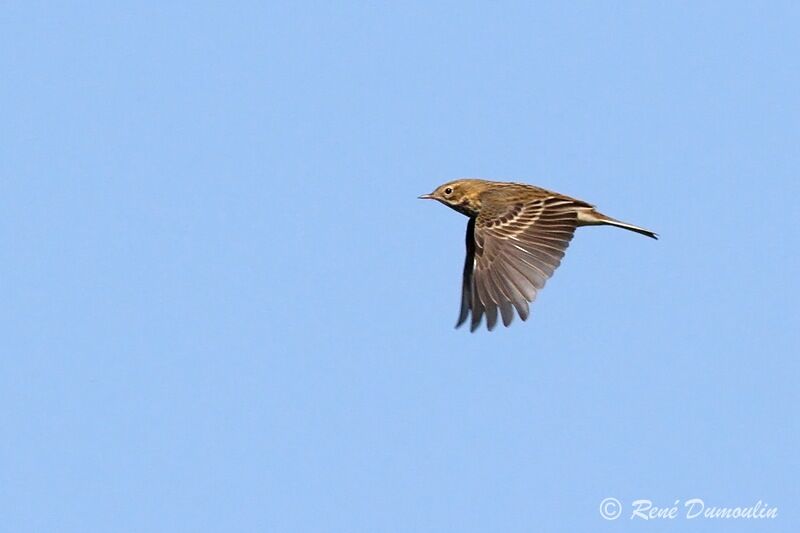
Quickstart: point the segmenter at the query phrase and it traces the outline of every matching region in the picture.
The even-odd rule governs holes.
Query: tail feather
[[[657,240],[659,238],[657,234],[649,230],[634,225],[611,219],[613,220],[606,221],[606,224],[629,230],[646,236]]]
[[[654,239],[658,239],[658,235],[650,230],[620,221],[593,210],[589,211],[588,210],[579,212],[578,218],[580,225],[609,225],[621,228],[641,234]]]

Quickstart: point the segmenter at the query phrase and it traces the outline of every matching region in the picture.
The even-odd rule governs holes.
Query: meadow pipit
[[[529,314],[529,302],[533,302],[537,293],[559,265],[577,226],[610,225],[626,229],[656,239],[657,235],[649,230],[616,220],[600,213],[591,204],[531,185],[475,179],[462,179],[443,184],[431,193],[419,197],[423,199],[434,199],[469,217],[466,236],[466,257],[463,274],[461,309],[456,327],[460,327],[471,313],[470,330],[474,331],[479,325],[485,313],[488,330],[495,328],[499,312],[505,327],[512,322],[515,308],[523,322]]]

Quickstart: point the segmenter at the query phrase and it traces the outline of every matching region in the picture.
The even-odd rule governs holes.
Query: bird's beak
[[[418,199],[434,199],[434,197],[430,194],[424,194],[420,196],[419,195]]]

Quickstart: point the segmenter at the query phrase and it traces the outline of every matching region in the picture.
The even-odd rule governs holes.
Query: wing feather
[[[457,327],[463,324],[471,314],[470,331],[477,330],[484,314],[489,331],[495,327],[499,314],[505,327],[512,323],[515,310],[522,320],[527,319],[530,312],[529,303],[534,301],[538,293],[560,264],[577,226],[577,210],[585,206],[582,202],[565,197],[551,196],[508,205],[503,208],[490,209],[469,221],[467,229],[467,257],[465,261],[461,308]]]

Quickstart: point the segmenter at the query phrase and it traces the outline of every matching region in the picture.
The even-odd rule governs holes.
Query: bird
[[[614,219],[597,211],[595,206],[584,201],[528,184],[477,179],[459,179],[442,184],[432,192],[418,197],[437,201],[468,217],[466,233],[466,255],[463,271],[460,312],[455,328],[459,328],[470,317],[470,331],[474,332],[480,325],[485,314],[487,330],[492,331],[498,322],[498,314],[505,328],[513,322],[515,310],[523,322],[529,317],[529,306],[559,265],[577,227],[599,225],[615,226],[658,240],[658,235],[650,230]]]

